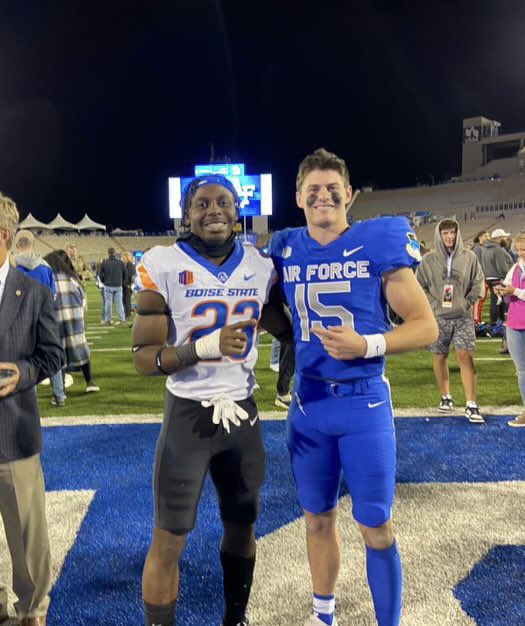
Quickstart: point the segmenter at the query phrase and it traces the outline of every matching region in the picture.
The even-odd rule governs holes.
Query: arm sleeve
[[[369,234],[374,243],[373,252],[373,259],[380,275],[404,267],[416,268],[421,261],[420,247],[415,234],[406,218],[394,217],[390,218],[381,218],[373,225],[374,231]]]
[[[525,289],[519,288],[514,288],[514,293],[510,296],[505,296],[505,300],[507,303],[510,302],[511,297],[513,296],[521,300],[525,301]],[[513,275],[515,270],[518,265],[516,262],[507,273],[503,281],[502,281],[504,285],[509,286],[513,286],[512,283]]]
[[[499,249],[496,260],[498,272],[498,276],[506,274],[513,265],[514,263],[511,256],[507,251],[502,248]]]
[[[416,277],[426,296],[433,311],[437,307],[438,303],[437,299],[431,292],[430,287],[430,283],[427,274],[425,260],[417,267]]]
[[[20,380],[16,391],[25,391],[44,379],[58,372],[65,363],[64,354],[60,342],[54,304],[51,294],[46,288],[36,322],[36,343],[34,353],[29,357],[15,362],[20,372]]]
[[[484,285],[485,281],[481,265],[477,257],[474,253],[471,253],[473,259],[470,276],[470,286],[465,296],[465,298],[471,305],[481,299],[484,293]]]
[[[52,270],[50,270],[49,275],[50,288],[54,299],[56,298],[57,292],[55,279]]]
[[[106,277],[105,274],[105,262],[103,261],[100,266],[99,271],[99,277],[101,282],[104,283]]]

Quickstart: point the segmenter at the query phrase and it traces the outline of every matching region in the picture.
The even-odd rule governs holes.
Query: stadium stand
[[[500,122],[481,117],[463,119],[462,170],[461,176],[454,177],[444,183],[430,186],[424,185],[407,188],[376,191],[368,188],[361,189],[349,211],[353,222],[381,215],[406,215],[416,229],[419,238],[431,244],[436,222],[445,217],[453,217],[460,222],[464,240],[468,243],[476,233],[483,229],[491,230],[497,227],[503,227],[514,236],[525,227],[525,132],[499,134]]]
[[[349,213],[349,221],[354,222],[382,215],[404,215],[409,218],[419,238],[432,245],[436,222],[445,217],[453,217],[459,221],[465,243],[469,244],[477,232],[502,227],[514,237],[525,227],[525,132],[499,134],[500,122],[480,116],[463,119],[462,174],[441,184],[375,191],[370,188],[356,189]],[[41,254],[64,247],[68,241],[74,241],[81,256],[88,262],[98,262],[106,256],[108,247],[114,247],[117,252],[143,250],[158,245],[171,245],[175,239],[175,234],[143,235],[141,230],[127,230],[115,229],[112,234],[93,233],[106,227],[93,221],[87,215],[76,225],[59,215],[49,224],[40,223],[30,212],[21,226],[33,230],[36,236],[35,250]],[[49,230],[53,223],[75,229],[59,234]],[[271,235],[266,233],[256,235],[258,248],[266,245]]]
[[[61,249],[65,249],[67,242],[75,242],[79,255],[83,257],[86,262],[94,261],[98,262],[107,256],[107,251],[108,247],[113,247],[119,252],[127,250],[132,252],[136,250],[143,250],[156,245],[171,245],[174,241],[174,236],[150,236],[118,237],[94,235],[80,235],[68,233],[63,235],[51,234],[42,234],[36,235],[35,242],[35,250],[41,254],[47,254],[52,250]]]

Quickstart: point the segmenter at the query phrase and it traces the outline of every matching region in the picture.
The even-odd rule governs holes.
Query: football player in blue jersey
[[[298,168],[296,201],[299,207],[304,210],[307,226],[280,231],[272,237],[270,250],[292,313],[296,356],[296,380],[289,414],[287,439],[299,501],[305,513],[308,556],[313,586],[313,611],[305,625],[335,625],[335,589],[340,563],[340,552],[337,525],[337,506],[341,479],[344,474],[352,499],[353,515],[359,526],[366,548],[366,569],[377,621],[380,626],[399,625],[402,590],[402,569],[395,540],[391,513],[395,481],[395,439],[389,383],[385,376],[385,355],[428,346],[437,338],[437,326],[426,298],[414,275],[413,268],[421,259],[416,238],[406,218],[378,218],[348,226],[346,212],[352,193],[346,163],[334,154],[320,148],[305,158]],[[405,322],[392,330],[387,314],[387,303]]]
[[[253,245],[237,241],[233,231],[238,215],[239,198],[231,182],[221,176],[212,175],[195,178],[186,189],[182,197],[183,218],[190,231],[172,246],[151,248],[143,257],[137,268],[137,314],[133,329],[133,362],[141,375],[167,375],[165,413],[156,451],[154,475],[155,527],[143,574],[143,601],[146,626],[173,626],[179,583],[179,562],[188,534],[194,527],[198,502],[208,470],[216,489],[224,532],[220,550],[225,602],[223,626],[247,626],[249,622],[246,613],[255,563],[255,545],[254,524],[258,515],[259,492],[265,473],[265,454],[260,423],[253,395],[257,354],[255,327],[257,322],[281,341],[291,338],[291,328],[280,301],[274,300],[270,292],[277,278],[271,259],[263,256]]]

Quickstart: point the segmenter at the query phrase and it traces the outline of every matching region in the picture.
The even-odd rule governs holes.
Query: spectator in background
[[[113,302],[115,302],[118,320],[116,325],[125,323],[126,319],[123,302],[123,287],[127,282],[127,271],[123,262],[115,256],[115,249],[111,246],[108,250],[108,258],[102,261],[99,271],[99,279],[103,285],[104,299],[104,314],[103,323],[106,325],[112,325],[112,308]]]
[[[484,419],[479,410],[477,403],[477,376],[473,356],[476,347],[474,322],[470,309],[481,296],[483,292],[484,277],[480,264],[475,254],[463,246],[461,235],[457,221],[452,219],[444,219],[438,223],[435,230],[434,249],[425,256],[417,270],[417,278],[426,294],[437,321],[439,330],[439,338],[428,348],[433,354],[433,366],[441,397],[438,412],[451,412],[454,405],[450,390],[448,359],[450,344],[454,344],[466,401],[465,416],[472,423],[483,423]]]
[[[511,268],[503,280],[503,285],[494,287],[496,294],[505,298],[508,304],[508,311],[506,327],[508,349],[515,365],[523,404],[525,405],[525,234],[519,234],[515,240],[515,246],[518,256],[518,260]],[[525,427],[525,407],[523,412],[508,423],[511,427]]]
[[[56,288],[53,271],[40,254],[34,251],[34,237],[30,230],[19,230],[15,237],[15,243],[18,253],[15,258],[15,264],[17,269],[46,286],[50,289],[54,300],[56,297]],[[53,390],[53,397],[50,403],[54,406],[64,406],[66,398],[65,389],[65,383],[62,371],[58,371],[48,378]]]
[[[279,344],[280,347],[279,352],[277,387],[277,395],[275,401],[275,406],[288,410],[291,403],[290,385],[295,371],[295,348],[293,344],[284,344]]]
[[[279,372],[280,343],[277,339],[273,338],[271,346],[270,363],[270,369],[275,372]]]
[[[90,269],[88,265],[84,260],[82,256],[78,255],[77,247],[74,242],[67,242],[65,250],[70,259],[74,269],[82,285],[86,279],[88,281],[91,275]]]
[[[295,370],[295,347],[293,343],[282,343],[274,338],[272,342],[272,347],[270,359],[270,369],[278,373],[276,388],[277,394],[274,404],[278,407],[288,410],[290,406],[292,397],[290,391],[291,383]]]
[[[483,248],[486,242],[490,240],[490,235],[487,230],[483,230],[474,235],[472,250],[476,255],[481,265],[482,259]]]
[[[481,263],[486,282],[490,291],[491,296],[490,303],[490,324],[493,328],[498,322],[503,323],[505,319],[506,306],[503,301],[498,302],[498,297],[494,290],[495,285],[500,285],[513,264],[512,258],[505,249],[501,247],[500,243],[502,239],[510,235],[502,229],[498,228],[493,231],[490,239],[484,243],[481,258]]]
[[[18,599],[15,605],[18,620],[14,623],[23,626],[45,626],[52,580],[50,550],[45,509],[45,493],[40,454],[42,446],[41,427],[35,389],[37,383],[61,369],[64,358],[59,339],[51,290],[11,267],[8,258],[19,216],[15,203],[0,192],[0,373],[0,501],[0,509],[12,563],[12,588]],[[0,584],[0,622],[10,622],[7,610],[7,589]],[[2,554],[2,562],[7,555]]]
[[[50,267],[44,260],[41,255],[34,251],[34,236],[30,230],[20,230],[16,233],[15,240],[15,244],[17,251],[15,262],[17,269],[28,275],[32,278],[49,287],[54,298],[56,292],[53,273]]]
[[[511,257],[514,263],[516,263],[518,259],[518,256],[513,249],[513,243],[512,238],[508,237],[507,237],[500,239],[500,243],[501,247],[505,249]]]
[[[472,249],[481,265],[483,267],[482,259],[483,247],[486,242],[490,239],[490,233],[486,230],[482,230],[476,234],[473,240],[473,245]],[[489,290],[486,281],[484,281],[484,291],[481,298],[473,306],[473,313],[474,323],[477,325],[482,323],[483,307],[485,301]]]
[[[126,321],[129,323],[131,319],[131,306],[132,286],[135,280],[136,274],[136,269],[133,261],[134,257],[131,253],[126,251],[122,255],[122,260],[125,265],[127,273],[127,279],[123,287],[123,302]]]
[[[45,259],[54,271],[57,290],[56,307],[58,316],[59,330],[62,346],[66,356],[66,367],[71,368],[80,368],[86,381],[86,393],[98,392],[101,388],[93,381],[90,358],[90,353],[85,333],[84,317],[86,308],[86,296],[70,258],[64,250],[57,250],[46,255]]]
[[[102,259],[101,261],[95,262],[95,267],[94,271],[95,277],[95,284],[99,291],[101,299],[101,323],[104,324],[105,316],[105,307],[104,286],[99,276],[100,268],[102,263]]]

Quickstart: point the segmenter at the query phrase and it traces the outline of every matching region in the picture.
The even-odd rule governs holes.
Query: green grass
[[[50,403],[52,396],[50,386],[38,386],[39,405],[42,416],[163,413],[165,377],[142,377],[135,373],[131,360],[131,329],[126,327],[105,327],[100,324],[101,301],[99,292],[94,285],[88,285],[88,311],[86,321],[86,330],[92,353],[93,377],[102,390],[98,393],[86,394],[82,373],[73,373],[75,384],[67,389],[66,407],[52,407]],[[407,354],[388,357],[387,374],[391,382],[393,399],[395,408],[424,407],[435,407],[439,396],[432,369],[432,355],[423,350]],[[478,348],[476,353],[478,376],[478,400],[481,405],[513,405],[521,403],[513,362],[508,356],[502,357],[498,354],[499,342],[482,339],[478,341]],[[270,335],[263,335],[260,340],[259,358],[256,370],[257,380],[261,388],[255,392],[260,411],[276,410],[274,405],[277,375],[269,367],[271,339]],[[460,406],[464,399],[458,368],[453,353],[450,360],[451,388],[456,403]],[[481,360],[485,358],[498,360]]]

